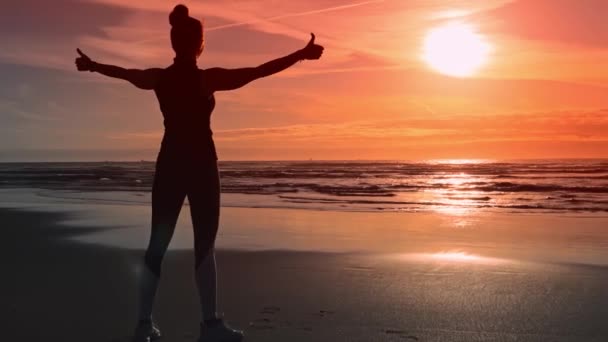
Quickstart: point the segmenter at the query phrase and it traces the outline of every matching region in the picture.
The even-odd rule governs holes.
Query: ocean
[[[230,161],[220,162],[220,168],[224,206],[241,207],[272,207],[319,210],[415,212],[434,211],[458,214],[475,211],[562,213],[608,213],[608,160],[534,160],[512,161],[464,160],[435,160],[418,162],[398,161],[273,161],[268,162]],[[38,190],[38,195],[67,200],[107,203],[142,204],[149,203],[155,163],[142,161],[136,162],[8,163],[0,163],[0,188],[32,188]]]

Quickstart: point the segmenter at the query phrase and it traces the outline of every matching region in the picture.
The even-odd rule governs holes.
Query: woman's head
[[[171,42],[174,50],[178,56],[191,57],[198,57],[202,52],[204,44],[203,35],[203,27],[200,21],[189,16],[188,8],[183,5],[177,5],[173,10],[169,16],[169,20],[172,27],[171,32]]]

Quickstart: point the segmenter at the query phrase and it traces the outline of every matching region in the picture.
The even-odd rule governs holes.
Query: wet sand
[[[460,253],[336,253],[277,251],[248,251],[222,250],[218,252],[220,306],[232,326],[245,329],[248,341],[581,341],[606,341],[608,337],[608,266],[505,258],[508,253],[500,247],[486,248],[484,257]],[[103,232],[123,228],[66,226],[62,223],[69,219],[68,213],[10,209],[0,209],[0,221],[5,237],[1,252],[3,274],[0,291],[3,295],[0,311],[3,328],[3,341],[128,341],[135,315],[135,278],[142,251],[73,242],[71,238],[77,235]],[[155,315],[165,335],[164,341],[195,341],[198,334],[198,303],[192,273],[193,259],[191,250],[170,251],[163,267],[163,276]],[[548,244],[538,246],[538,252],[559,247]]]

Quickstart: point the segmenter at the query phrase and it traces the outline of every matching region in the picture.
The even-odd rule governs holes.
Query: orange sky
[[[185,1],[194,16],[205,19],[206,48],[198,66],[251,67],[301,48],[312,30],[326,49],[322,61],[301,63],[284,73],[251,84],[237,91],[217,94],[218,104],[212,118],[220,159],[316,159],[539,158],[608,157],[608,25],[604,16],[608,11],[608,1],[598,0],[485,0],[481,1],[323,0],[297,1],[247,0],[220,0],[212,1]],[[154,159],[162,133],[162,118],[153,93],[139,90],[131,85],[74,70],[75,47],[79,47],[97,61],[139,68],[166,66],[172,62],[167,15],[175,4],[162,0],[59,0],[55,1],[9,0],[0,14],[2,49],[0,53],[0,109],[0,160],[47,159]],[[433,72],[421,58],[425,35],[431,30],[455,19],[472,25],[493,48],[486,65],[469,78],[453,78]]]

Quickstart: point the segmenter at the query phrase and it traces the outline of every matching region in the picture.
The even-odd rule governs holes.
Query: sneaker
[[[198,342],[239,342],[243,340],[244,336],[243,332],[231,328],[220,318],[212,320],[206,320],[204,324],[201,322],[201,334]]]
[[[135,330],[134,336],[132,342],[149,342],[157,340],[161,338],[161,333],[159,329],[153,321],[149,320],[145,320],[139,322]]]

